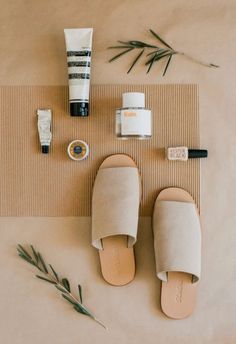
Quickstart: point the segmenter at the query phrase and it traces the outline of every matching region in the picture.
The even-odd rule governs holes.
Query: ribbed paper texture
[[[91,90],[91,97],[90,114],[89,118],[70,117],[68,110],[68,88],[64,86],[16,86],[0,88],[1,130],[1,191],[0,216],[87,216],[91,214],[91,202],[92,186],[98,167],[106,156],[116,153],[127,153],[136,161],[142,177],[143,191],[141,209],[141,216],[151,216],[154,202],[159,191],[165,187],[176,186],[183,188],[190,192],[199,207],[200,197],[200,160],[194,159],[184,162],[172,162],[165,160],[164,149],[170,146],[178,146],[183,145],[193,148],[199,148],[198,89],[196,85],[92,85]],[[125,140],[117,139],[115,135],[115,109],[121,106],[122,93],[128,91],[140,91],[146,93],[146,106],[152,109],[153,117],[153,137],[149,140]],[[53,115],[53,136],[50,152],[47,156],[41,153],[38,135],[36,108],[51,108]],[[67,155],[67,146],[73,139],[82,139],[90,145],[90,155],[86,160],[79,162],[72,161]]]

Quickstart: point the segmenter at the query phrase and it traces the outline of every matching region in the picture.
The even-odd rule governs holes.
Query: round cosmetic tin
[[[68,155],[72,160],[79,161],[83,160],[87,158],[89,154],[89,147],[87,143],[81,140],[73,140],[68,146],[67,151]]]

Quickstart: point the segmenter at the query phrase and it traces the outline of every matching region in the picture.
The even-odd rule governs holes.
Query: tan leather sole
[[[193,311],[195,307],[196,302],[197,290],[197,283],[192,283],[192,275],[182,272],[168,272],[168,281],[161,284],[161,307],[163,312],[169,317],[175,319],[182,319],[188,317]],[[195,203],[191,195],[186,191],[182,189],[178,188],[168,188],[161,191],[158,196],[156,200],[171,201],[175,201]]]
[[[102,239],[103,250],[99,250],[100,261],[101,265],[101,270],[103,277],[105,281],[112,285],[116,286],[120,286],[125,285],[129,283],[134,279],[135,273],[135,260],[134,251],[133,247],[128,248],[128,237],[123,235],[116,235],[115,236],[111,236]],[[123,154],[118,154],[107,157],[100,166],[100,168],[128,167],[137,167],[133,159],[127,155]],[[141,179],[140,181],[140,195],[141,193]]]

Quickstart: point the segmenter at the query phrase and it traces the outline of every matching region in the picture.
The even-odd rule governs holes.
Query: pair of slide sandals
[[[136,241],[138,224],[139,208],[141,197],[141,180],[138,169],[132,158],[124,154],[117,154],[106,158],[100,166],[94,184],[92,202],[92,244],[99,252],[102,276],[110,285],[121,286],[133,281],[135,273],[135,260],[133,247]],[[157,277],[161,280],[161,309],[169,318],[181,319],[190,315],[193,311],[196,301],[197,283],[200,277],[201,261],[201,232],[199,216],[193,199],[189,193],[179,188],[166,188],[160,192],[156,200],[153,215],[153,223],[154,245]]]

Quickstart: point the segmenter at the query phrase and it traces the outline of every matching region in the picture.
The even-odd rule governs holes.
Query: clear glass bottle
[[[138,92],[127,92],[122,95],[122,108],[116,109],[116,125],[115,129],[117,138],[129,139],[127,138],[147,139],[151,138],[152,134],[152,115],[150,109],[145,108],[145,94]]]

